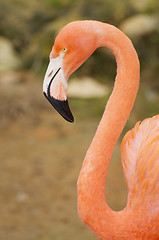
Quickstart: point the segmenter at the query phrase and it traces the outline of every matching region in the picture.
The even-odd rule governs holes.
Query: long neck
[[[97,47],[104,46],[110,48],[116,57],[117,67],[117,74],[113,91],[110,97],[101,120],[96,132],[95,136],[87,153],[84,161],[78,181],[78,208],[80,217],[95,233],[100,239],[119,239],[119,232],[124,230],[122,220],[125,212],[123,211],[117,213],[109,208],[105,200],[105,183],[109,164],[115,144],[120,135],[132,109],[138,89],[139,83],[139,63],[137,55],[131,42],[123,33],[116,28],[110,25],[99,23],[97,22],[98,27],[96,26],[97,31],[93,30],[93,34],[96,34],[97,38]]]

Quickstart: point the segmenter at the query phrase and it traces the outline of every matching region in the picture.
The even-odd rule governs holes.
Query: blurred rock
[[[132,38],[136,38],[144,35],[149,34],[154,31],[156,30],[159,31],[159,19],[155,16],[143,14],[140,14],[129,18],[122,22],[119,28],[126,34],[130,37]]]
[[[92,78],[88,77],[85,77],[81,78],[73,78],[69,84],[68,91],[68,96],[72,97],[83,98],[97,98],[105,96],[109,93],[109,91],[108,87],[104,85],[99,83]]]
[[[139,0],[141,1],[137,0],[131,0],[131,3],[134,8],[138,11],[143,12],[149,11],[149,12],[151,11],[155,12],[153,11],[157,10],[158,0]]]
[[[156,92],[149,88],[150,89],[146,89],[145,91],[145,95],[147,99],[148,100],[152,102],[153,102],[157,101],[158,97],[158,94]]]
[[[19,192],[16,197],[16,201],[20,203],[26,202],[28,198],[28,195],[24,192]]]
[[[20,61],[16,54],[12,45],[11,41],[10,41],[7,39],[3,37],[0,37],[0,72],[11,70],[18,69],[20,66]]]

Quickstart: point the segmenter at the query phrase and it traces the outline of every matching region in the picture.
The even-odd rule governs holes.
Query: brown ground
[[[76,205],[76,184],[78,176],[84,156],[93,136],[99,120],[98,117],[91,117],[84,114],[80,117],[78,112],[83,110],[79,107],[74,109],[74,114],[76,118],[75,124],[70,124],[64,121],[52,108],[42,95],[42,83],[28,82],[30,83],[20,82],[12,84],[5,84],[0,87],[0,114],[1,118],[0,125],[0,205],[0,240],[81,240],[92,240],[96,238],[90,230],[82,223],[78,217]],[[117,145],[114,154],[109,172],[107,188],[108,202],[114,209],[121,209],[124,205],[126,201],[126,189],[125,184],[121,175],[120,160],[118,153],[119,145]]]

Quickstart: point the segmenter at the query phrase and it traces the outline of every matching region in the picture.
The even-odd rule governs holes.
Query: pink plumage
[[[44,93],[50,102],[63,117],[68,121],[73,122],[73,117],[68,105],[66,96],[67,90],[67,82],[70,75],[73,72],[94,52],[96,48],[104,46],[110,48],[116,57],[117,65],[117,74],[112,94],[109,99],[93,140],[86,154],[78,180],[78,210],[80,218],[89,226],[99,239],[104,240],[159,240],[159,138],[159,115],[155,116],[140,123],[138,122],[134,128],[125,135],[121,146],[122,164],[128,188],[128,201],[126,207],[121,212],[116,212],[109,208],[105,199],[105,183],[109,164],[115,144],[120,135],[127,120],[134,103],[139,86],[140,70],[138,56],[129,38],[118,29],[111,25],[95,21],[77,21],[67,25],[61,30],[56,39],[50,55],[51,60],[45,76],[43,88]]]

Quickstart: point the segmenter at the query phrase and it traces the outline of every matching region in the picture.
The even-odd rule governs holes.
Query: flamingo
[[[85,62],[88,57],[99,47],[106,47],[110,48],[115,56],[117,64],[117,73],[113,90],[109,99],[93,140],[86,154],[78,180],[78,212],[81,219],[95,234],[101,240],[142,240],[159,240],[159,140],[159,115],[146,119],[142,122],[136,123],[135,127],[126,134],[121,145],[121,153],[122,165],[127,185],[128,193],[128,197],[126,207],[122,210],[117,212],[112,210],[106,202],[105,191],[105,185],[107,174],[109,164],[115,144],[120,135],[127,120],[134,103],[139,86],[140,70],[138,57],[132,43],[128,37],[117,28],[108,24],[91,20],[70,22],[59,33],[56,38],[50,54],[50,62],[44,79],[43,88],[44,95],[60,114],[69,122],[73,122],[74,119],[68,104],[67,95],[67,82],[70,75]]]

